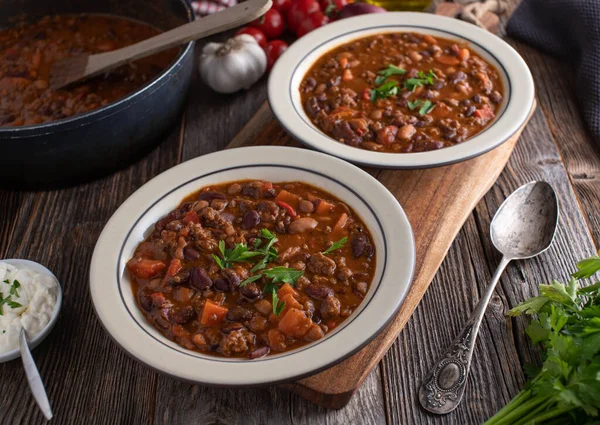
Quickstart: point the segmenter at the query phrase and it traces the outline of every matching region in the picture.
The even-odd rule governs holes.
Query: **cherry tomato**
[[[263,32],[268,39],[273,39],[277,38],[282,35],[285,29],[285,25],[284,20],[281,14],[275,8],[271,7],[266,13],[266,14],[251,23],[250,25],[257,28]]]
[[[290,0],[274,0],[273,2],[274,6],[282,15],[282,16],[286,16],[294,1]]]
[[[296,31],[297,38],[299,38],[311,31],[322,26],[327,24],[329,22],[329,18],[321,11],[317,11],[312,13],[307,17],[303,20]]]
[[[342,8],[349,4],[353,3],[353,0],[319,0],[320,6],[324,14],[331,18],[336,18]]]
[[[294,1],[287,14],[287,22],[289,27],[292,31],[296,32],[303,21],[306,20],[309,15],[315,12],[320,11],[320,6],[316,0],[294,0]]]
[[[274,64],[284,51],[288,48],[288,44],[281,40],[273,40],[268,43],[266,49],[265,47],[265,52],[267,56],[267,69],[271,69]]]
[[[267,39],[265,35],[260,29],[253,27],[251,27],[247,26],[242,28],[236,32],[236,35],[245,34],[252,35],[258,43],[263,49],[267,46]]]

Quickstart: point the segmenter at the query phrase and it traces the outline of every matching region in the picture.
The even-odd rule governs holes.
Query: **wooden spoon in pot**
[[[132,45],[116,50],[99,54],[79,56],[56,61],[52,66],[49,85],[54,90],[89,77],[108,71],[126,63],[195,40],[245,24],[260,17],[268,11],[272,4],[272,0],[249,0],[235,6],[178,27]]]

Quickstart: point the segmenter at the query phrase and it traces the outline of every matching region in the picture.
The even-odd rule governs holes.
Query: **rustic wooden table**
[[[567,279],[576,261],[595,252],[600,242],[600,148],[586,131],[573,96],[572,71],[567,65],[518,42],[508,40],[528,62],[536,82],[538,107],[499,180],[476,208],[457,237],[430,288],[396,343],[343,410],[322,409],[292,394],[276,388],[234,390],[207,388],[183,383],[158,374],[132,360],[112,342],[95,317],[88,290],[89,265],[96,240],[110,216],[126,198],[149,179],[180,162],[224,147],[266,99],[266,81],[261,81],[249,91],[230,96],[216,95],[199,81],[194,82],[183,118],[159,147],[133,165],[113,175],[91,183],[52,192],[0,192],[0,258],[27,258],[46,264],[60,279],[64,292],[63,310],[54,332],[34,353],[55,412],[54,424],[246,424],[420,424],[449,423],[465,425],[482,423],[520,390],[525,382],[522,365],[540,359],[523,332],[525,320],[505,318],[506,311],[522,300],[537,294],[537,285],[553,278]],[[483,322],[464,403],[454,413],[443,417],[431,416],[419,407],[416,394],[421,378],[441,351],[449,344],[477,301],[501,257],[489,242],[488,230],[491,217],[508,194],[522,184],[540,178],[553,184],[560,198],[561,216],[555,242],[551,249],[536,259],[512,263],[502,278]],[[37,424],[45,422],[29,392],[19,360],[0,365],[0,424]],[[510,14],[519,0],[511,0]]]

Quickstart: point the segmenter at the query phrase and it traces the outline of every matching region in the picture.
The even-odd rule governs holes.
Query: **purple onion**
[[[364,14],[379,13],[387,12],[387,10],[383,8],[376,6],[364,3],[354,3],[346,5],[341,11],[339,15],[339,19],[343,19]]]

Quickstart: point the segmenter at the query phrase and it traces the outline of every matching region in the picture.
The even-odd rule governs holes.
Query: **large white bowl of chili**
[[[525,124],[534,104],[534,85],[532,76],[522,57],[502,39],[473,25],[458,20],[425,13],[391,12],[385,14],[363,15],[335,22],[311,32],[294,43],[276,63],[269,80],[269,103],[277,119],[292,136],[313,148],[358,164],[378,167],[407,169],[440,166],[463,161],[485,153],[507,141]]]
[[[248,386],[288,381],[312,374],[336,363],[358,351],[376,336],[397,313],[410,287],[415,263],[415,247],[411,226],[400,204],[381,183],[355,166],[331,156],[309,150],[284,147],[250,147],[229,150],[196,158],[166,171],[140,188],[124,202],[108,222],[98,240],[91,263],[90,288],[93,305],[101,323],[117,344],[134,358],[153,369],[190,382],[221,386]],[[136,299],[127,265],[140,243],[154,231],[156,222],[179,206],[184,198],[204,187],[242,180],[261,180],[273,182],[303,182],[333,195],[347,205],[369,231],[375,252],[376,264],[368,290],[355,310],[336,327],[317,340],[300,347],[259,358],[216,356],[188,349],[168,338],[147,320]]]

